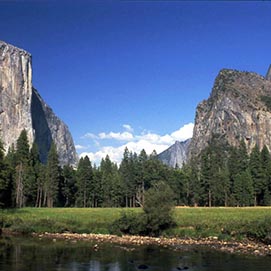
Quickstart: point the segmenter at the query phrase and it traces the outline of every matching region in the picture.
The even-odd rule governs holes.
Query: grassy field
[[[242,238],[246,236],[260,239],[265,238],[270,234],[271,239],[271,207],[229,208],[202,208],[176,208],[174,214],[176,222],[176,227],[165,232],[164,235],[168,236],[191,237],[202,237],[215,236],[221,239]],[[134,209],[106,208],[97,208],[93,209],[85,208],[24,208],[13,210],[3,210],[0,214],[0,222],[2,221],[3,227],[16,231],[24,233],[35,232],[63,232],[67,231],[81,233],[101,233],[105,234],[110,233],[111,226],[114,221],[119,218],[122,212],[142,212],[140,208]]]

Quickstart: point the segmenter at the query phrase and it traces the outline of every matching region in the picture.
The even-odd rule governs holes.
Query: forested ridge
[[[121,163],[118,165],[111,161],[109,155],[102,159],[99,166],[93,165],[88,157],[81,158],[76,169],[69,166],[60,167],[56,147],[52,143],[46,165],[40,162],[37,145],[35,144],[30,148],[26,131],[23,130],[15,146],[9,149],[6,156],[1,142],[0,147],[0,203],[3,208],[14,207],[89,207],[142,207],[144,203],[144,195],[147,190],[160,181],[167,183],[174,192],[174,201],[176,205],[197,206],[244,206],[271,205],[271,160],[270,153],[265,145],[261,151],[256,145],[249,155],[243,140],[238,147],[231,147],[218,136],[214,135],[207,148],[204,149],[199,157],[193,159],[181,168],[171,168],[161,163],[158,159],[155,150],[150,156],[143,150],[138,154],[130,152],[126,147]]]

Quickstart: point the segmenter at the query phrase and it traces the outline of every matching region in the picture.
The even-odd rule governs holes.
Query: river
[[[185,248],[177,251],[156,246],[140,246],[140,247],[116,245],[105,243],[97,243],[82,241],[66,241],[32,238],[13,237],[11,238],[0,238],[0,270],[3,271],[67,271],[130,271],[141,270],[164,271],[176,271],[180,270],[197,271],[271,271],[271,257],[266,256],[258,257],[254,256],[230,254],[216,251],[206,248],[199,248],[195,247]]]

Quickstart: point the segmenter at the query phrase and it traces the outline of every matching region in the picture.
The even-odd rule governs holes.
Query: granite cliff
[[[160,161],[167,165],[171,167],[177,167],[181,168],[186,161],[187,159],[187,152],[191,139],[189,139],[187,140],[182,142],[178,141],[177,140],[174,144],[164,151],[157,156]]]
[[[238,146],[241,140],[244,140],[249,151],[257,144],[260,149],[265,145],[271,150],[271,68],[270,67],[265,77],[251,72],[242,72],[235,70],[225,69],[221,70],[216,78],[210,97],[202,102],[197,106],[193,136],[189,147],[188,154],[189,158],[197,156],[203,150],[214,135],[219,136],[228,142],[231,146]]]
[[[56,145],[61,165],[68,164],[75,165],[78,159],[72,137],[67,126],[54,114],[52,110],[43,100],[36,89],[32,85],[32,72],[31,55],[25,51],[0,40],[0,137],[3,142],[6,152],[12,144],[15,144],[23,128],[27,131],[29,141],[31,145],[35,142],[38,144],[41,160],[45,163],[52,141],[54,141]]]

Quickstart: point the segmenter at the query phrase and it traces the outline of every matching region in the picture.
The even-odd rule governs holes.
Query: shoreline
[[[108,242],[109,243],[123,245],[132,245],[136,246],[149,245],[155,245],[176,250],[183,250],[192,247],[205,247],[228,253],[234,254],[234,253],[238,254],[260,256],[271,256],[271,245],[268,245],[248,240],[238,241],[226,241],[220,240],[216,237],[201,238],[197,239],[189,238],[185,239],[172,237],[173,238],[159,237],[155,237],[135,236],[125,235],[121,236],[102,234],[94,234],[62,233],[32,233],[31,236],[36,237],[41,239],[45,238],[47,239],[51,239],[55,242],[58,240],[64,240],[73,242],[82,241],[88,241],[97,242],[94,247],[94,249],[98,249],[100,243]]]

